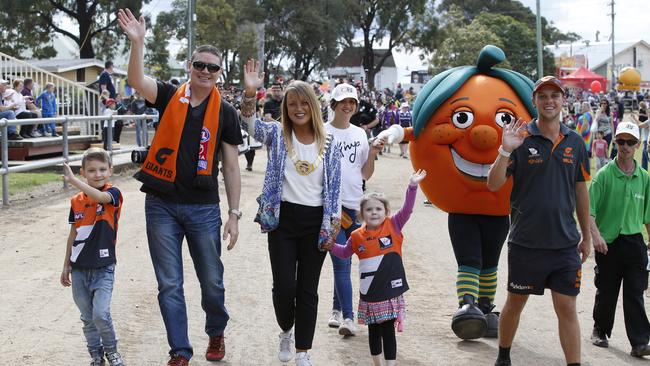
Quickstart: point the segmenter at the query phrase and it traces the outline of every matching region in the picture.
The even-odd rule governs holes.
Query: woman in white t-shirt
[[[346,242],[352,232],[361,226],[357,221],[356,216],[363,193],[363,181],[369,179],[374,171],[375,156],[382,150],[384,141],[376,139],[371,147],[368,142],[365,130],[350,123],[350,119],[358,109],[359,101],[356,88],[346,83],[336,85],[331,95],[330,106],[334,115],[332,121],[324,125],[326,131],[334,136],[334,143],[335,151],[339,154],[341,162],[341,202],[342,206],[341,221],[341,230],[338,235],[337,242]],[[334,273],[334,288],[332,314],[328,320],[328,325],[339,329],[339,334],[346,336],[354,335],[356,331],[352,302],[351,267],[351,258],[342,259],[330,254],[332,260]]]
[[[258,198],[259,208],[255,221],[259,223],[263,232],[268,232],[268,247],[273,279],[273,302],[276,319],[282,331],[279,336],[279,359],[285,363],[293,358],[294,328],[295,324],[295,357],[297,366],[312,366],[307,350],[311,349],[316,323],[318,304],[318,286],[321,269],[325,258],[324,244],[333,242],[340,226],[340,192],[341,167],[339,158],[331,144],[332,137],[325,132],[318,102],[311,86],[303,81],[294,81],[287,86],[281,105],[280,121],[264,121],[254,118],[256,89],[261,86],[263,79],[259,72],[259,62],[255,63],[251,60],[245,66],[245,92],[241,112],[242,123],[253,137],[268,147],[268,161],[262,193]]]

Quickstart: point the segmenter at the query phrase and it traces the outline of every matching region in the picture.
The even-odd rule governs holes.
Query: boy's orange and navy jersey
[[[376,230],[368,230],[365,225],[351,233],[350,241],[353,250],[359,258],[360,285],[360,295],[362,300],[370,302],[378,302],[397,297],[407,291],[409,287],[407,283],[401,255],[403,236],[394,227],[391,219],[386,219],[380,228]]]
[[[102,204],[94,201],[81,191],[71,199],[71,207],[69,221],[76,228],[76,237],[72,247],[70,259],[72,267],[86,269],[102,267],[116,263],[115,248],[119,218],[123,199],[119,189],[108,184],[100,189],[110,194],[112,198],[111,202]]]

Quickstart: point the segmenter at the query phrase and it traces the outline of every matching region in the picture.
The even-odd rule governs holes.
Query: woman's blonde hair
[[[307,101],[310,107],[311,113],[311,122],[314,133],[314,138],[317,143],[319,154],[324,150],[326,139],[326,133],[319,104],[316,96],[311,85],[303,81],[296,80],[292,82],[286,87],[284,97],[281,103],[281,113],[280,120],[282,124],[285,143],[288,150],[292,149],[292,139],[293,123],[289,117],[287,102],[287,98],[290,93],[294,93],[302,100]]]
[[[641,101],[639,104],[639,107],[645,109],[647,109],[647,103],[645,101]]]
[[[363,220],[363,210],[365,205],[371,200],[376,200],[382,203],[384,206],[387,217],[390,212],[390,207],[389,202],[385,195],[381,193],[375,192],[371,192],[364,194],[360,202],[360,216]]]

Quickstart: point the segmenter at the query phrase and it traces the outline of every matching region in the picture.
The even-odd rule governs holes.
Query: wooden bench
[[[45,155],[63,153],[63,137],[37,137],[18,141],[12,140],[8,141],[8,156],[9,160],[28,160]],[[89,148],[91,144],[101,140],[99,136],[89,135],[70,135],[68,139],[69,150],[85,150]]]

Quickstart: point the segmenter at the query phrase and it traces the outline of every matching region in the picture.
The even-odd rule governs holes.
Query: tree
[[[450,28],[447,32],[447,37],[433,55],[431,62],[433,66],[431,71],[436,74],[453,67],[476,64],[476,60],[481,50],[486,45],[491,44],[504,49],[501,39],[486,26],[478,22],[473,22],[466,26]],[[500,66],[510,69],[510,65],[506,59]]]
[[[442,25],[443,38],[447,39],[452,38],[457,39],[457,28],[461,29],[471,26],[488,31],[499,39],[499,43],[492,43],[497,45],[501,44],[511,68],[533,79],[539,78],[537,71],[537,51],[535,25],[535,16],[529,9],[518,2],[509,0],[443,0],[438,8],[441,12],[440,21]],[[564,34],[542,19],[544,40],[572,39],[578,36],[574,33]],[[555,65],[553,55],[544,49],[543,53],[544,75],[555,74]],[[436,50],[430,47],[424,49],[437,55],[446,52],[456,41],[445,41],[445,50]],[[433,62],[450,61],[444,56],[433,57]],[[478,34],[471,38],[476,42],[479,38]],[[472,54],[470,51],[468,57],[475,57],[479,53]],[[462,47],[452,48],[452,50],[462,51]],[[467,50],[474,48],[468,45]],[[435,65],[438,71],[440,66]]]
[[[111,58],[118,51],[115,46],[115,39],[123,37],[117,23],[115,14],[119,8],[130,8],[135,14],[139,13],[143,3],[147,3],[151,0],[23,0],[3,2],[3,8],[2,19],[9,19],[8,23],[0,22],[0,28],[3,34],[20,34],[10,45],[11,49],[33,48],[38,56],[55,56],[46,46],[52,38],[52,32],[61,34],[73,40],[79,46],[80,58],[95,58],[97,54],[104,58]],[[55,20],[63,16],[77,23],[77,32],[66,29]],[[38,42],[28,40],[33,37]],[[95,52],[99,46],[101,53]],[[6,7],[5,3],[11,4]]]
[[[270,21],[266,22],[265,43],[271,48],[277,48],[280,52],[280,56],[288,58],[292,64],[290,68],[291,76],[295,79],[307,80],[310,74],[317,68],[324,68],[332,65],[338,52],[339,39],[351,28],[352,20],[349,14],[350,0],[335,0],[319,1],[311,0],[300,3],[289,0],[282,0],[278,1],[267,1],[262,4],[268,19],[277,19],[281,21]]]
[[[424,12],[426,0],[405,0],[397,3],[389,0],[359,0],[359,7],[351,8],[350,12],[355,11],[355,22],[357,26],[363,33],[363,67],[367,71],[366,75],[369,89],[374,89],[374,78],[395,48],[406,47],[410,44],[407,36],[414,20],[413,14],[420,14]],[[375,60],[374,48],[376,44],[381,42],[388,37],[387,52]],[[399,12],[396,12],[396,5],[399,5]]]
[[[536,16],[531,9],[527,7],[517,0],[442,0],[437,10],[441,13],[448,11],[453,6],[458,6],[461,10],[464,17],[467,23],[471,22],[474,18],[482,14],[489,13],[509,16],[526,25],[534,32],[536,28]],[[565,34],[561,32],[543,17],[541,17],[543,41],[547,44],[553,44],[560,41],[580,40],[580,36],[572,32]]]
[[[11,1],[3,2],[0,18],[0,52],[6,53],[15,57],[21,58],[25,57],[25,52],[31,50],[33,58],[48,58],[56,55],[56,51],[49,43],[51,36],[48,30],[48,26],[42,19],[23,15],[28,13],[34,2],[33,0],[25,0],[23,1]],[[30,28],[29,32],[23,31]]]
[[[167,50],[169,35],[164,22],[160,22],[160,16],[152,30],[152,34],[146,38],[146,45],[147,51],[144,56],[145,58],[145,65],[156,78],[163,80],[167,80],[171,78],[171,71],[169,65],[170,52]]]

